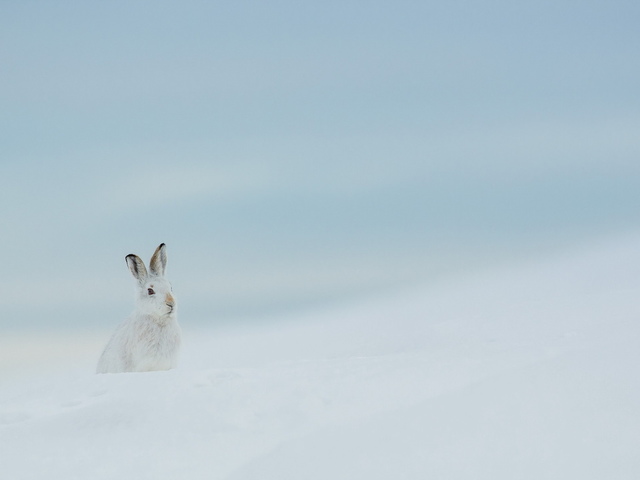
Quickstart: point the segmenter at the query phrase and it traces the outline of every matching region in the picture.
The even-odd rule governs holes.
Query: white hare
[[[181,331],[176,318],[176,300],[172,293],[171,286],[165,277],[165,272],[167,260],[166,247],[163,242],[156,250],[151,259],[148,272],[142,260],[136,255],[131,254],[126,256],[126,262],[131,272],[137,281],[136,288],[136,306],[133,312],[116,330],[104,350],[98,362],[97,373],[139,372],[149,371],[166,370],[176,367],[181,341]]]

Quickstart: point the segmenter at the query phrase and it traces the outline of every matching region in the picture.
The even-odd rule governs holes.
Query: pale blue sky
[[[640,5],[632,1],[338,2],[135,2],[4,2],[0,3],[0,216],[2,220],[0,284],[4,326],[110,326],[129,311],[131,284],[123,257],[134,252],[147,259],[160,242],[168,243],[170,276],[180,297],[184,321],[215,321],[245,314],[255,315],[426,280],[449,270],[486,264],[505,258],[640,228],[640,56]]]

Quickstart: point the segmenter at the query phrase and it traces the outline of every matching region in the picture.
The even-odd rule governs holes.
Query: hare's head
[[[160,319],[174,316],[176,312],[176,300],[172,292],[171,284],[165,279],[165,274],[167,259],[165,243],[163,243],[157,248],[152,257],[149,266],[148,272],[143,262],[137,255],[131,254],[126,256],[126,261],[129,268],[134,277],[137,281],[137,304],[136,308],[138,313]]]

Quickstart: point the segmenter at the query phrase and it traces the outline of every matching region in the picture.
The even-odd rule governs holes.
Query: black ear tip
[[[166,247],[165,243],[161,243],[158,248],[162,248]]]

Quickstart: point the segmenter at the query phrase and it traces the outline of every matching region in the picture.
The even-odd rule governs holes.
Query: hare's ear
[[[141,283],[145,281],[148,275],[147,270],[142,259],[136,255],[132,254],[126,256],[126,261],[129,268],[134,277]]]
[[[157,248],[152,257],[150,261],[150,270],[153,275],[160,276],[164,276],[167,262],[166,245],[162,242]]]

